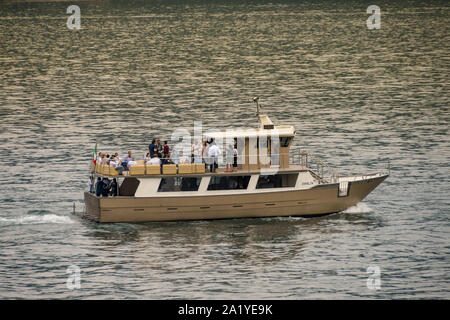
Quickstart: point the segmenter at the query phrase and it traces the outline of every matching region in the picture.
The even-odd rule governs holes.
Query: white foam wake
[[[373,210],[364,203],[359,202],[356,206],[353,206],[349,208],[342,212],[347,213],[363,213],[370,212]]]
[[[18,217],[4,218],[6,217],[0,217],[0,224],[4,225],[8,225],[35,224],[53,224],[51,223],[62,224],[73,223],[74,221],[69,217],[65,216],[61,216],[53,214],[45,214],[43,215],[26,215]]]

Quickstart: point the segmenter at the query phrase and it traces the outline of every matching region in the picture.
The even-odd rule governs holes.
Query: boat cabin
[[[213,139],[217,141],[236,144],[238,151],[238,169],[248,171],[256,171],[262,168],[274,168],[285,169],[289,168],[289,150],[295,135],[295,128],[292,126],[275,126],[267,115],[259,115],[259,128],[253,128],[214,133],[204,134],[205,140]]]
[[[203,138],[207,141],[212,142],[213,140],[219,145],[231,143],[237,147],[238,159],[237,172],[257,172],[264,168],[285,169],[290,169],[289,154],[291,145],[295,135],[295,128],[292,126],[275,126],[267,115],[259,115],[259,127],[222,132],[204,133]],[[221,169],[214,173],[207,173],[203,163],[189,163],[154,165],[147,165],[144,160],[136,160],[137,165],[131,166],[128,171],[123,171],[124,176],[180,175],[201,174],[215,174],[220,173]],[[91,168],[91,172],[104,176],[112,177],[119,176],[119,172],[112,166],[97,163],[96,165],[92,164]],[[223,152],[225,153],[226,146]]]

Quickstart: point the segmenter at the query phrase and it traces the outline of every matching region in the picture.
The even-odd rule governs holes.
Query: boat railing
[[[305,167],[309,169],[316,177],[320,183],[335,183],[339,181],[339,172],[324,161],[313,155],[309,152],[304,149],[300,148],[292,148],[290,152],[290,164],[297,164]]]
[[[261,169],[267,172],[276,172],[280,167],[281,158],[289,158],[289,167],[284,166],[282,170],[303,168],[311,171],[318,181],[322,183],[336,182],[339,178],[337,171],[332,168],[326,163],[303,149],[291,149],[290,154],[284,153],[267,155],[246,155],[238,156],[238,163],[247,162],[247,166],[239,164],[237,168],[232,166],[233,172],[244,173],[253,173]],[[199,174],[210,173],[210,163],[212,162],[210,158],[201,159],[202,163],[197,163],[190,156],[180,159],[161,158],[162,165],[155,165],[149,164],[148,159],[135,159],[133,165],[128,168],[120,165],[119,166],[91,162],[90,173],[96,173],[100,175],[115,176],[127,176],[177,174]],[[227,157],[219,157],[219,159],[216,173],[224,173],[227,168]],[[235,159],[233,157],[233,164]]]
[[[340,179],[342,181],[348,181],[361,180],[370,179],[377,176],[388,175],[390,175],[391,171],[391,167],[390,160],[388,159],[379,159],[375,162],[382,164],[379,166],[377,166],[377,168],[373,170],[375,172],[361,174],[361,172],[346,171],[344,175],[341,172]]]
[[[238,167],[233,167],[232,172],[239,173],[254,173],[258,171],[264,172],[268,174],[271,172],[275,173],[279,170],[280,158],[289,156],[289,167],[284,167],[282,170],[294,169],[295,170],[301,169],[310,171],[320,184],[331,183],[337,183],[341,180],[346,180],[350,177],[355,176],[366,178],[370,178],[377,174],[390,174],[390,164],[388,160],[385,170],[381,170],[381,173],[360,175],[343,175],[324,161],[302,148],[291,148],[289,154],[273,154],[270,156],[250,155],[242,156],[248,159],[249,165],[238,165]],[[91,173],[96,173],[100,175],[113,176],[131,176],[154,175],[195,174],[201,174],[210,173],[210,163],[209,159],[201,159],[206,163],[192,163],[192,159],[189,157],[177,161],[167,158],[161,158],[163,165],[150,165],[146,159],[135,160],[135,164],[128,168],[116,169],[116,166],[105,164],[94,164],[91,160]],[[214,173],[221,174],[226,172],[226,156],[218,161],[217,169]],[[264,160],[265,165],[259,163]]]

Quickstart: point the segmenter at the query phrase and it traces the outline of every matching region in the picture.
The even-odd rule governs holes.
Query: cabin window
[[[260,175],[255,189],[274,188],[295,187],[298,175],[298,173],[294,173],[296,174],[286,174],[264,175]]]
[[[232,190],[247,189],[250,180],[250,176],[211,176],[209,184],[207,190]]]
[[[198,191],[198,189],[200,184],[201,178],[197,177],[165,177],[167,178],[162,178],[157,192],[169,192],[190,191]]]
[[[283,147],[288,147],[291,141],[291,137],[280,137],[280,146]]]

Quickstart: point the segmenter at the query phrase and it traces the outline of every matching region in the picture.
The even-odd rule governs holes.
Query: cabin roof
[[[234,138],[259,137],[269,137],[277,135],[280,137],[291,137],[295,136],[295,128],[292,126],[275,126],[274,129],[251,128],[247,129],[228,130],[228,129],[224,132],[216,132],[204,133],[203,136],[209,138],[219,139]]]
[[[263,114],[258,116],[259,128],[250,128],[232,129],[228,129],[224,132],[210,132],[202,135],[206,138],[223,139],[232,138],[240,138],[269,137],[278,135],[280,137],[295,137],[295,127],[288,125],[274,126],[274,125],[270,118],[267,115]]]

